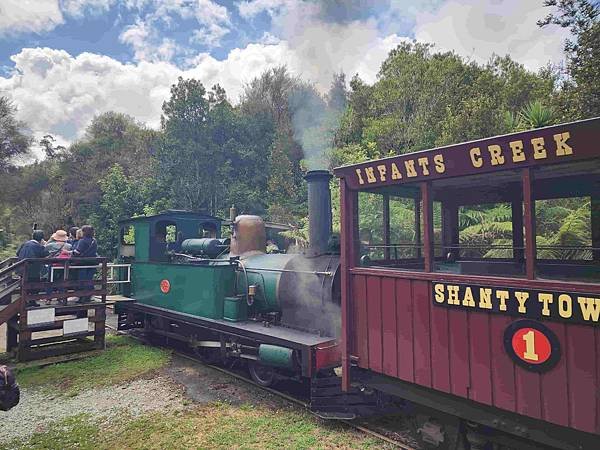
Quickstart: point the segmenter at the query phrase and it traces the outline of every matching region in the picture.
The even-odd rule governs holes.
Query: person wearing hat
[[[50,238],[45,247],[48,252],[48,258],[70,258],[72,249],[72,245],[68,243],[68,235],[66,231],[62,230],[57,230]],[[47,294],[50,295],[53,291],[52,287],[47,288]],[[57,292],[62,292],[65,290],[59,289],[53,289]],[[54,264],[55,267],[62,267],[62,264]],[[62,277],[62,268],[58,278]],[[52,301],[48,298],[47,302],[48,304]],[[63,303],[65,303],[67,299],[63,299]],[[53,269],[48,266],[49,271]]]
[[[68,254],[68,252],[71,252],[72,246],[67,242],[68,238],[67,232],[63,230],[57,230],[51,237],[49,241],[45,247],[49,254],[49,258],[56,258],[61,257],[61,254]]]

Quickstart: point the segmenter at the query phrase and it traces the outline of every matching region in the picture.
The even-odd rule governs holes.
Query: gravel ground
[[[37,432],[44,431],[49,424],[79,414],[88,414],[94,418],[109,419],[123,413],[128,413],[135,416],[154,410],[177,409],[183,409],[185,397],[182,386],[175,383],[168,377],[158,376],[151,379],[139,379],[123,385],[112,386],[87,390],[73,397],[54,396],[38,388],[34,389],[22,389],[20,404],[8,412],[0,412],[0,418],[2,422],[0,429],[0,446],[5,443],[17,438],[21,439],[26,438]]]
[[[42,432],[52,423],[79,414],[88,414],[93,418],[105,421],[124,413],[136,416],[155,410],[180,410],[198,404],[222,401],[233,404],[260,403],[276,408],[281,402],[278,398],[246,384],[228,375],[196,362],[174,355],[170,364],[151,378],[143,378],[124,384],[86,390],[73,397],[55,395],[42,388],[22,388],[20,404],[8,412],[0,412],[0,446],[15,439],[25,439],[37,432]]]

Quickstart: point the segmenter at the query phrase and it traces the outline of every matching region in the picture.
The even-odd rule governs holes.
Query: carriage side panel
[[[529,371],[514,363],[504,349],[504,330],[517,318],[477,311],[451,310],[433,305],[431,281],[388,271],[380,275],[373,269],[353,269],[350,274],[353,280],[351,334],[356,334],[356,339],[351,339],[351,355],[358,359],[358,366],[363,368],[509,411],[587,432],[598,433],[600,429],[598,390],[600,386],[600,331],[592,326],[546,322],[546,326],[556,334],[560,344],[562,354],[557,366],[541,374]]]

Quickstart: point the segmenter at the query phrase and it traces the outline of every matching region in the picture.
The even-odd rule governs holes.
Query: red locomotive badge
[[[162,279],[160,283],[160,289],[162,293],[167,294],[170,290],[170,284],[169,280],[165,279]]]
[[[504,340],[505,348],[507,352],[515,362],[526,369],[538,372],[542,372],[552,369],[560,358],[560,346],[557,336],[548,328],[539,322],[530,320],[519,320],[508,326],[504,334]]]

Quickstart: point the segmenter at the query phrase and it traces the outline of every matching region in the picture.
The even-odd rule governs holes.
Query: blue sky
[[[285,63],[292,73],[314,83],[321,91],[326,89],[334,72],[344,71],[349,76],[357,74],[367,82],[374,82],[380,65],[391,49],[403,41],[413,39],[434,44],[438,50],[451,50],[471,60],[484,64],[492,54],[508,54],[533,71],[549,63],[561,64],[565,30],[554,27],[539,29],[535,22],[549,12],[541,0],[241,0],[0,0],[0,94],[11,98],[19,110],[19,117],[27,123],[36,137],[48,133],[55,135],[60,142],[68,143],[81,137],[94,115],[110,110],[127,113],[151,127],[158,127],[161,105],[178,76],[198,78],[209,87],[218,82],[225,88],[232,102],[236,102],[248,82],[270,67]]]
[[[273,17],[288,1],[224,1],[198,2],[193,0],[163,1],[73,0],[69,2],[56,2],[61,19],[53,18],[49,12],[46,24],[40,24],[37,29],[28,30],[16,21],[10,26],[6,26],[0,37],[0,66],[6,74],[14,65],[9,58],[25,47],[45,47],[62,49],[74,56],[86,51],[103,54],[122,62],[136,62],[136,44],[127,39],[127,29],[134,29],[142,24],[152,28],[155,35],[147,44],[159,46],[163,39],[172,40],[176,48],[170,56],[153,58],[171,61],[179,65],[185,65],[188,56],[207,51],[217,59],[225,59],[230,51],[253,42],[262,42],[272,38]],[[379,33],[395,33],[401,36],[414,37],[415,13],[399,14],[389,1],[358,1],[325,2],[320,14],[324,21],[335,23],[374,20]],[[218,16],[204,23],[193,14],[205,15],[206,7],[210,4],[227,15],[227,20],[219,20]],[[25,7],[21,1],[6,0],[6,5],[0,5],[0,11],[10,16],[10,9]],[[420,3],[423,11],[434,10],[440,2],[433,0]],[[205,39],[194,39],[194,33],[203,29],[208,30]],[[214,24],[222,28],[210,30]],[[174,7],[164,7],[171,2]],[[159,11],[162,2],[163,12]]]

